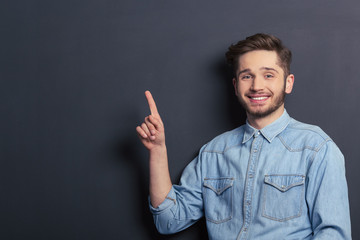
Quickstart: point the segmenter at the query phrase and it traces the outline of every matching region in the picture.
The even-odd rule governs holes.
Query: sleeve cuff
[[[150,210],[152,214],[159,214],[164,211],[170,208],[176,204],[176,196],[173,186],[163,202],[156,208],[155,208],[151,205],[150,196],[148,197],[149,205]]]

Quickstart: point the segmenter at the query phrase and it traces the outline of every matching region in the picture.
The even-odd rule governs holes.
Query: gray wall
[[[287,99],[286,107],[291,116],[301,121],[321,126],[336,142],[345,155],[354,240],[360,235],[359,199],[357,170],[360,166],[360,150],[357,139],[360,133],[358,122],[360,116],[358,91],[360,84],[359,55],[360,26],[359,2],[328,0],[293,0],[219,1],[209,0],[187,1],[78,0],[68,1],[2,1],[0,8],[1,31],[0,46],[0,192],[0,239],[207,239],[203,220],[184,232],[164,238],[156,232],[147,206],[148,184],[148,172],[147,153],[137,138],[135,128],[149,112],[143,92],[148,89],[152,91],[165,124],[172,181],[177,182],[184,168],[203,144],[222,132],[232,129],[244,122],[245,116],[233,95],[231,77],[223,57],[228,45],[257,32],[271,33],[280,37],[293,52],[294,57],[292,69],[296,79],[293,93]]]

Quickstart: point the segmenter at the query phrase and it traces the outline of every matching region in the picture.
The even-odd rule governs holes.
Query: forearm
[[[163,234],[169,234],[178,232],[190,226],[203,216],[202,184],[201,179],[199,159],[197,158],[189,164],[184,170],[180,181],[180,185],[172,185],[169,179],[170,184],[165,192],[167,192],[163,196],[159,206],[156,206],[151,199],[151,204],[150,209],[153,215],[155,224],[159,232]],[[163,183],[166,182],[163,180],[159,180]],[[162,187],[166,186],[165,183]]]
[[[166,147],[165,145],[160,147],[152,149],[149,152],[150,156],[149,157],[150,183],[149,188],[151,205],[156,208],[163,202],[171,189],[172,185],[168,165],[168,160]]]

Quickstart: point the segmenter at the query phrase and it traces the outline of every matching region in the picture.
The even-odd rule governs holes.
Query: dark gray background
[[[231,76],[225,63],[224,54],[230,44],[258,32],[272,33],[280,37],[293,52],[292,71],[295,75],[294,91],[287,99],[286,107],[291,116],[301,121],[321,126],[334,140],[345,155],[354,240],[360,233],[358,178],[360,153],[359,142],[359,107],[360,1],[306,0],[216,1],[212,0],[182,1],[85,0],[59,1],[2,1],[0,8],[1,31],[0,46],[0,111],[0,192],[0,239],[207,239],[203,220],[184,232],[166,237],[159,235],[154,228],[147,204],[148,186],[148,172],[147,153],[137,138],[135,128],[149,112],[143,92],[148,89],[152,91],[165,124],[171,176],[174,182],[178,181],[182,171],[203,144],[222,132],[233,129],[244,122],[245,116],[234,96],[231,83]]]

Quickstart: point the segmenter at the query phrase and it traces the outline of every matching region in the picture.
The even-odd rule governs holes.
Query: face
[[[284,101],[285,95],[291,93],[294,80],[294,76],[291,74],[285,78],[283,69],[279,66],[277,53],[275,51],[258,50],[252,51],[240,56],[239,61],[239,65],[233,83],[235,88],[235,92],[240,102],[246,111],[248,116],[255,119],[270,117],[280,117],[284,109]]]

